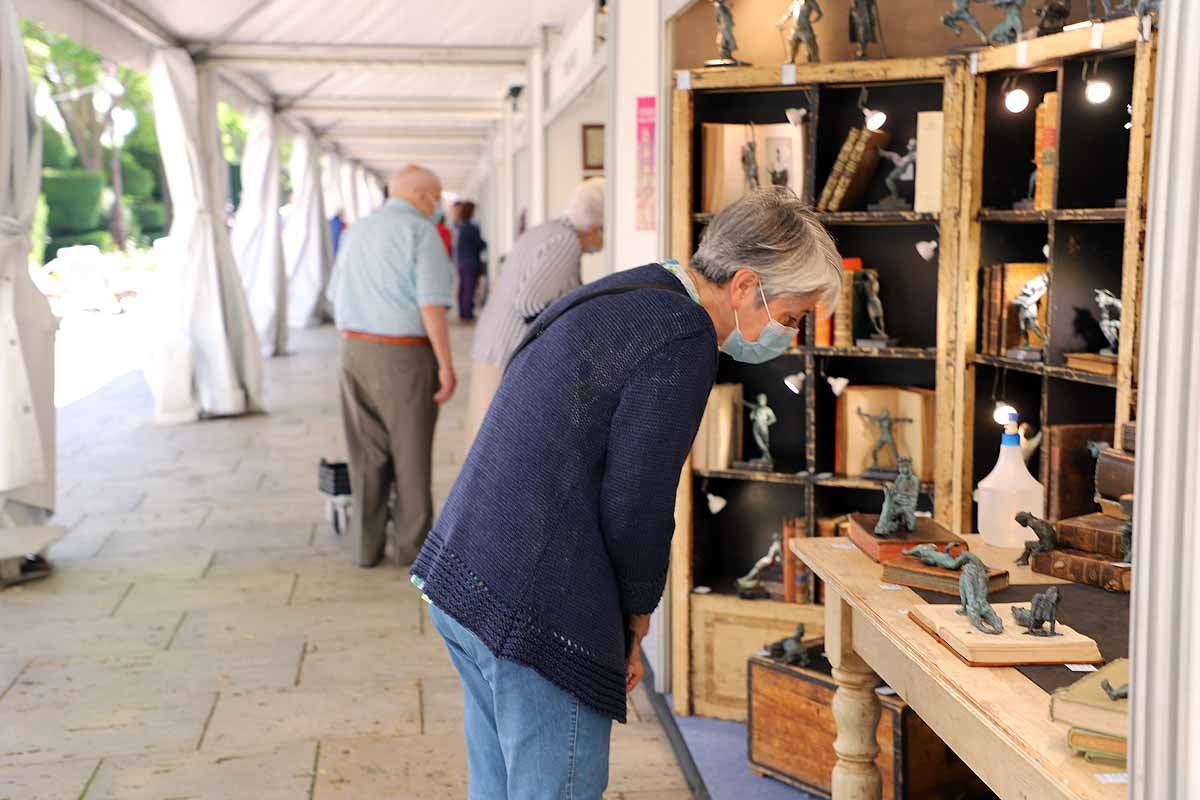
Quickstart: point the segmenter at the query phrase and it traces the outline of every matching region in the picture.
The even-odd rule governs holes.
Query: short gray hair
[[[843,283],[841,257],[830,235],[814,214],[793,191],[785,187],[773,186],[752,190],[717,213],[706,228],[690,265],[710,281],[723,287],[740,268],[749,268],[757,274],[766,297],[818,295],[817,301],[829,313],[835,305]]]
[[[564,210],[564,214],[576,230],[585,231],[595,226],[603,226],[605,213],[605,179],[601,177],[593,177],[582,182],[573,191]]]

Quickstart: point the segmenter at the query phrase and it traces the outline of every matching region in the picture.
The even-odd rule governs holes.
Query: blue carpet
[[[676,715],[675,719],[713,800],[816,800],[811,795],[768,777],[762,777],[751,772],[747,762],[747,729],[745,724],[697,717],[686,717]]]

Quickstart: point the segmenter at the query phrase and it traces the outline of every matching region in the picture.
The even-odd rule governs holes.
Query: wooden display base
[[[926,590],[955,597],[959,596],[959,583],[961,572],[937,566],[928,565],[913,556],[903,556],[883,563],[882,580],[887,583]],[[989,592],[998,592],[1009,587],[1009,574],[1007,570],[988,568]]]
[[[965,550],[969,548],[963,540],[930,518],[918,516],[915,532],[899,531],[892,536],[881,537],[873,533],[879,519],[879,515],[853,513],[849,515],[848,535],[855,545],[875,561],[881,563],[902,557],[902,551],[920,544],[928,543],[937,545],[944,550],[954,546]]]
[[[1065,356],[1067,368],[1115,378],[1117,374],[1117,356],[1098,353],[1066,353]]]
[[[966,615],[958,615],[958,605],[921,605],[910,610],[908,616],[920,627],[934,637],[970,667],[1005,667],[1071,664],[1103,664],[1104,660],[1095,641],[1060,622],[1056,627],[1057,637],[1030,635],[1013,619],[1012,607],[1029,608],[1029,603],[1006,603],[992,606],[1005,625],[1003,632],[997,635],[984,634],[973,627]]]

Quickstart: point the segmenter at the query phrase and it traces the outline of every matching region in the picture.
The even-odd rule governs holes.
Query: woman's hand
[[[648,614],[630,616],[627,624],[631,633],[630,646],[627,658],[626,693],[631,693],[636,687],[644,675],[644,667],[642,662],[640,644],[641,640],[648,634],[651,616]]]

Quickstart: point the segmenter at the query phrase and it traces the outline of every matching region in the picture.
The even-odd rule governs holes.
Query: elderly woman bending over
[[[718,348],[740,361],[761,364],[789,348],[803,315],[818,303],[831,307],[841,287],[839,254],[826,231],[790,190],[774,187],[752,191],[715,216],[688,268],[668,261],[619,272],[568,294],[544,311],[514,355],[452,494],[412,570],[463,681],[471,798],[600,798],[607,782],[610,722],[625,720],[627,694],[643,675],[639,645],[665,585],[678,476],[700,422],[716,373]]]

